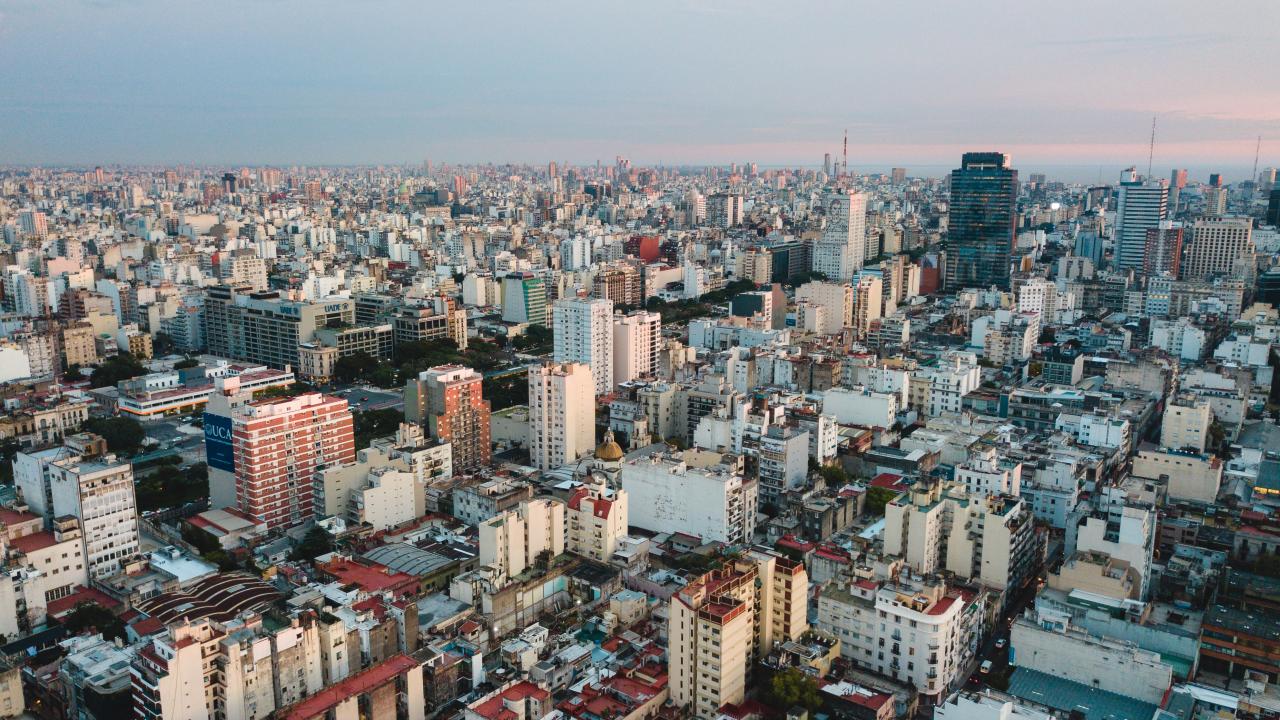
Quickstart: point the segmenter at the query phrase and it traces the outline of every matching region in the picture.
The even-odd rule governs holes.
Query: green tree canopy
[[[334,375],[341,382],[350,382],[371,375],[379,366],[378,360],[365,352],[361,351],[350,355],[339,358],[334,364]]]
[[[869,515],[878,517],[885,515],[885,506],[899,494],[892,489],[881,487],[871,487],[868,491],[864,507],[864,511]]]
[[[130,417],[120,416],[121,417],[90,418],[83,423],[83,428],[100,436],[105,440],[110,451],[123,456],[131,456],[138,452],[145,437],[145,432],[140,423]]]
[[[298,561],[304,560],[310,561],[333,550],[333,543],[328,533],[319,527],[313,527],[307,533],[291,555],[291,559]]]
[[[770,679],[767,697],[767,702],[778,710],[784,711],[797,706],[813,712],[821,708],[822,702],[817,683],[814,679],[797,668],[792,667],[777,673]]]
[[[367,448],[374,439],[395,434],[404,418],[403,412],[393,408],[386,408],[353,413],[353,430],[356,448],[361,449]]]
[[[119,381],[133,378],[149,373],[148,369],[142,365],[130,354],[125,351],[105,360],[93,370],[90,383],[93,388],[114,387]]]

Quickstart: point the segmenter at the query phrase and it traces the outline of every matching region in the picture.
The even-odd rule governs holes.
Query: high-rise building
[[[1148,230],[1159,229],[1161,222],[1168,218],[1168,186],[1161,181],[1139,179],[1134,168],[1128,168],[1122,175],[1118,192],[1116,221],[1113,235],[1115,264],[1118,269],[1142,272],[1145,264]]]
[[[215,482],[234,481],[234,506],[271,530],[283,530],[313,519],[316,515],[316,487],[320,470],[334,465],[354,463],[355,455],[352,416],[346,400],[317,393],[308,393],[290,398],[282,398],[225,406],[212,400],[204,418],[207,462],[211,470],[211,498],[228,496],[226,489],[214,489]]]
[[[961,578],[1001,591],[1019,589],[1034,573],[1039,546],[1034,527],[1034,518],[1030,503],[1014,495],[984,495],[969,492],[961,485],[945,482],[930,482],[915,484],[911,492],[886,505],[884,547],[885,553],[903,558],[914,571],[927,575],[946,570]]]
[[[899,167],[891,168],[891,181],[893,185],[903,185],[906,181],[906,168]]]
[[[565,552],[565,505],[557,500],[538,498],[521,502],[516,510],[504,512],[479,523],[479,563],[496,569],[504,577],[515,577],[536,564],[545,552],[554,557]]]
[[[405,420],[424,426],[432,438],[450,443],[453,471],[459,473],[472,473],[490,464],[492,457],[490,423],[490,403],[483,398],[482,376],[475,370],[458,365],[445,365],[428,369],[407,382],[405,392]]]
[[[592,294],[595,298],[606,299],[617,305],[636,307],[642,302],[643,296],[642,280],[639,271],[629,263],[622,262],[604,266],[594,277]]]
[[[25,235],[43,238],[47,236],[48,232],[48,227],[47,216],[43,212],[31,210],[23,210],[18,215],[18,222],[21,232]]]
[[[1184,229],[1181,222],[1162,221],[1159,227],[1147,230],[1147,239],[1144,257],[1143,274],[1149,277],[1161,275],[1167,273],[1177,279],[1181,265]]]
[[[1212,186],[1212,185],[1203,189],[1204,205],[1203,215],[1213,217],[1219,217],[1227,214],[1228,188],[1221,186]]]
[[[111,454],[95,458],[77,456],[62,460],[55,460],[48,465],[49,495],[51,502],[52,517],[73,516],[79,519],[85,545],[86,566],[91,580],[98,581],[122,572],[126,562],[139,555],[139,532],[133,471],[131,463],[118,461]]]
[[[627,492],[620,488],[609,489],[600,481],[598,473],[591,473],[590,481],[575,489],[569,497],[565,513],[566,549],[578,555],[604,563],[609,562],[623,538],[627,535],[629,518]],[[610,439],[596,451],[596,460],[616,463],[622,459],[622,449]]]
[[[548,326],[547,295],[543,279],[529,272],[515,272],[504,277],[502,289],[503,305],[503,321]]]
[[[614,358],[613,303],[608,299],[568,298],[559,301],[553,306],[554,360],[558,363],[581,363],[590,367],[596,395],[608,395],[614,391]]]
[[[1193,395],[1171,397],[1161,421],[1161,430],[1160,443],[1162,447],[1174,450],[1189,448],[1198,453],[1205,452],[1209,438],[1209,432],[1213,419],[1213,412],[1208,400],[1200,399]]]
[[[278,291],[256,292],[249,286],[213,286],[207,288],[204,306],[204,328],[208,351],[212,354],[234,359],[261,363],[275,368],[300,367],[299,345],[314,342],[317,331],[330,326],[355,324],[354,300],[343,297],[334,297],[314,302],[285,299]]]
[[[638,310],[613,319],[613,371],[615,384],[655,375],[659,368],[659,350],[662,344],[661,317],[660,313]]]
[[[1252,220],[1248,218],[1224,217],[1199,218],[1192,224],[1190,241],[1184,253],[1182,277],[1186,279],[1199,280],[1211,275],[1221,275],[1252,278],[1255,270],[1255,248],[1252,237]]]
[[[1010,260],[1015,239],[1018,186],[1018,171],[1011,168],[1009,155],[997,152],[978,152],[963,154],[960,168],[952,171],[950,178],[950,199],[948,218],[946,281],[949,289],[956,290],[967,287],[996,287],[1008,290],[1010,283]]]
[[[595,383],[589,367],[578,363],[546,364],[529,368],[529,449],[533,466],[543,470],[556,469],[572,463],[594,450],[595,412]]]
[[[817,334],[837,334],[852,321],[854,302],[853,288],[846,283],[822,282],[808,282],[796,290],[796,301],[803,301],[822,308],[821,320],[816,327]]]
[[[1280,227],[1280,187],[1276,187],[1270,191],[1266,215],[1266,224],[1271,226]]]
[[[863,274],[857,278],[853,286],[853,303],[851,324],[856,338],[865,338],[873,323],[881,318],[882,313],[883,291],[883,282],[881,276],[876,274]]]
[[[812,271],[825,275],[831,281],[849,281],[865,262],[866,236],[866,197],[857,191],[839,191],[825,199],[826,215],[826,226],[821,237],[814,245]]]
[[[708,224],[720,228],[728,228],[737,226],[742,223],[743,199],[741,195],[735,193],[719,192],[706,197],[706,219]]]
[[[914,578],[904,572],[894,582],[863,579],[847,583],[833,582],[822,588],[818,601],[817,628],[840,638],[841,654],[857,666],[908,683],[933,704],[938,704],[965,681],[975,661],[973,650],[983,629],[982,614],[987,601],[985,594],[976,594],[965,588],[948,587],[940,577]]]
[[[1174,169],[1171,173],[1170,179],[1168,201],[1168,214],[1172,217],[1177,215],[1181,198],[1181,193],[1187,184],[1188,176],[1188,171],[1185,169]]]
[[[685,532],[705,540],[731,544],[750,543],[754,533],[758,498],[758,484],[754,478],[744,478],[740,465],[726,458],[720,463],[707,467],[688,463],[682,453],[670,453],[661,450],[626,459],[620,471],[621,483],[631,499],[629,523],[652,532]]]
[[[668,631],[668,645],[671,703],[689,709],[693,717],[704,720],[718,717],[723,704],[742,702],[747,692],[747,678],[754,663],[764,658],[777,643],[797,640],[808,630],[807,613],[808,577],[803,564],[767,549],[754,549],[746,555],[687,584],[671,598]]]

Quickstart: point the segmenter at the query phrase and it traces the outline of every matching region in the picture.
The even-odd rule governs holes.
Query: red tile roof
[[[550,696],[548,691],[531,682],[523,681],[510,686],[470,709],[475,713],[491,720],[508,720],[517,716],[506,707],[506,702],[519,702],[531,698],[541,701],[547,700]]]
[[[370,691],[386,684],[396,677],[418,666],[418,662],[406,655],[401,654],[392,657],[364,671],[351,676],[328,687],[318,693],[291,706],[281,709],[276,716],[282,720],[309,720],[323,715],[347,699]]]
[[[52,532],[42,531],[17,538],[10,541],[10,546],[15,549],[27,554],[56,545],[58,541]]]
[[[356,562],[343,558],[337,558],[326,563],[317,563],[316,570],[333,578],[344,585],[353,584],[368,592],[375,593],[389,590],[399,597],[418,591],[419,582],[417,577],[406,573],[393,571],[386,566],[371,562]]]

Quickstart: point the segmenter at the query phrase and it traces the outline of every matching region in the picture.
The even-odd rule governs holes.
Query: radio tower
[[[848,176],[848,166],[847,137],[847,129],[845,129],[844,134],[842,159],[843,175]]]
[[[1257,142],[1255,152],[1255,159],[1253,169],[1252,179],[1256,184],[1258,176],[1258,168],[1260,153],[1261,136],[1257,136]]]
[[[1150,141],[1149,152],[1147,177],[1150,178],[1152,174],[1153,157],[1156,132],[1156,116],[1153,115]]]

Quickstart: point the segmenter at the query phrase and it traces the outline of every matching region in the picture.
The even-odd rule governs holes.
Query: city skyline
[[[1033,9],[991,3],[930,9],[708,2],[655,4],[642,10],[571,3],[424,8],[389,1],[360,13],[325,4],[304,15],[294,2],[242,5],[232,13],[138,1],[49,4],[0,1],[0,65],[12,70],[0,85],[7,164],[398,164],[426,158],[448,163],[495,161],[592,163],[622,154],[643,165],[691,165],[754,161],[765,165],[816,166],[825,151],[837,155],[847,127],[851,168],[929,167],[944,175],[964,151],[1008,152],[1024,172],[1074,165],[1071,179],[1113,181],[1116,170],[1146,161],[1151,117],[1159,117],[1155,167],[1219,168],[1233,181],[1245,180],[1259,136],[1263,137],[1263,166],[1270,165],[1268,140],[1280,125],[1280,92],[1270,88],[1262,51],[1275,43],[1280,10],[1266,3],[1249,3],[1254,23],[1193,3],[1113,6],[1089,3],[1048,23]],[[824,42],[831,27],[851,30]],[[60,42],[47,43],[48,28],[55,28]]]

